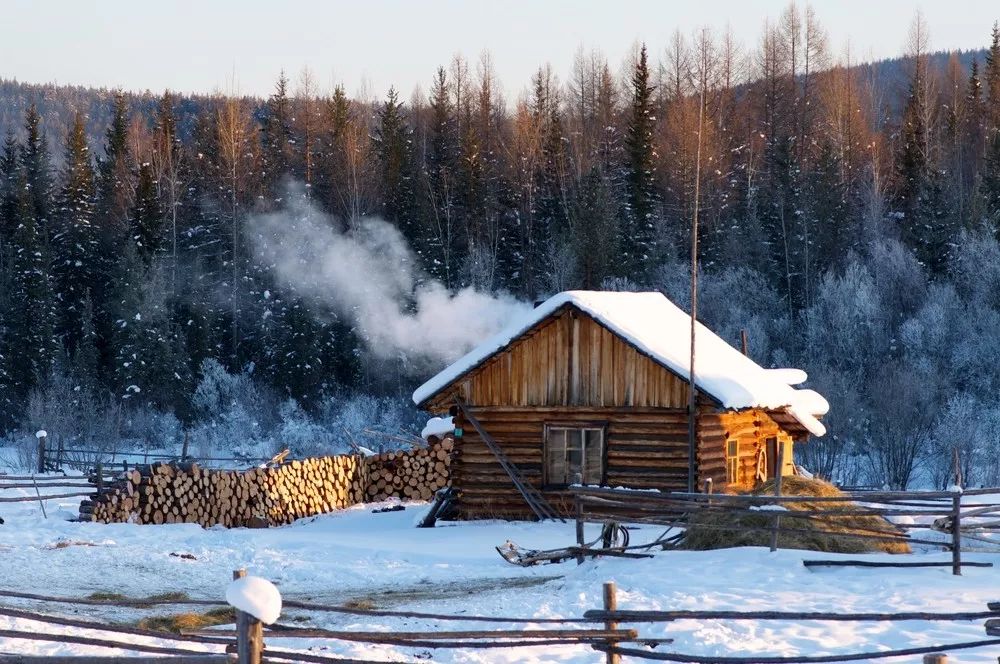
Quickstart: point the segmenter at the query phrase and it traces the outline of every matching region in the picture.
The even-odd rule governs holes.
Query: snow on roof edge
[[[565,305],[572,305],[590,315],[655,361],[685,379],[689,376],[690,316],[659,292],[638,293],[593,291],[566,291],[555,295],[519,318],[421,385],[413,394],[413,400],[419,406],[460,377],[480,365],[532,327]],[[785,409],[813,435],[822,436],[826,430],[817,418],[828,411],[830,405],[819,393],[806,389],[798,390],[789,385],[789,377],[806,378],[801,370],[765,370],[699,322],[696,326],[696,385],[726,408],[739,409],[758,407],[774,410]]]

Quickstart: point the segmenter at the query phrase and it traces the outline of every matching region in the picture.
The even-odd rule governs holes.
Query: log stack
[[[355,455],[293,460],[276,467],[258,468],[243,471],[206,469],[191,463],[161,463],[137,467],[106,481],[92,499],[81,502],[80,515],[82,520],[109,523],[129,522],[143,524],[195,523],[207,527],[218,525],[226,527],[260,527],[287,524],[297,519],[344,508],[362,502],[372,502],[392,497],[429,500],[435,491],[447,485],[451,440],[433,446],[404,452],[389,452],[369,457]]]
[[[394,497],[406,500],[430,500],[436,491],[449,485],[450,454],[453,448],[453,442],[449,437],[434,446],[407,451],[389,452],[373,456],[368,458],[369,472],[369,484],[366,491],[366,502],[375,502]]]

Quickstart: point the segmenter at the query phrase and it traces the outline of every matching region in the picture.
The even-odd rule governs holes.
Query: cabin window
[[[550,426],[546,428],[545,453],[545,484],[550,485],[591,484],[598,485],[603,483],[604,473],[604,428],[574,428]]]
[[[738,456],[739,445],[738,440],[728,440],[726,446],[727,483],[734,484],[738,482],[739,464],[739,454]]]

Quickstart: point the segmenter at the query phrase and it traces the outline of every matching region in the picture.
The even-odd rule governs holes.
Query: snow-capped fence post
[[[263,644],[263,625],[261,621],[245,612],[237,609],[236,614],[237,644],[237,664],[261,664]],[[233,581],[246,577],[246,569],[233,570]]]
[[[617,611],[617,600],[616,585],[614,581],[603,583],[603,607],[605,612],[613,612]],[[621,664],[621,656],[613,651],[618,647],[618,642],[608,638],[608,645],[609,649],[606,655],[606,664]],[[604,623],[606,631],[614,631],[618,629],[618,622],[609,620]]]
[[[46,465],[45,461],[46,449],[46,445],[47,433],[43,430],[41,430],[36,433],[37,443],[37,472],[41,474],[45,472]]]
[[[960,526],[962,494],[960,488],[956,487],[952,494],[952,542],[951,546],[952,552],[952,565],[953,575],[961,575],[961,531]]]

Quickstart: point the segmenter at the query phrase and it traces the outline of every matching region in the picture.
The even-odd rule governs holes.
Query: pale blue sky
[[[474,61],[485,48],[491,51],[498,76],[510,94],[520,91],[540,64],[550,62],[562,79],[567,75],[577,46],[601,49],[615,68],[623,61],[635,40],[646,40],[655,55],[661,52],[675,28],[689,33],[704,24],[722,30],[728,22],[745,45],[754,46],[765,18],[778,16],[787,0],[645,0],[605,2],[590,0],[515,0],[488,2],[476,0],[271,0],[0,0],[0,77],[31,81],[206,92],[229,89],[234,71],[240,92],[267,95],[282,67],[294,77],[307,65],[323,90],[340,81],[354,94],[365,80],[379,97],[394,83],[406,98],[418,82],[426,90],[437,64],[445,64],[459,51]],[[1000,4],[994,0],[815,0],[812,4],[838,52],[849,38],[855,55],[878,58],[901,53],[913,12],[920,6],[929,22],[933,49],[970,48],[986,45],[993,22],[1000,17]]]

